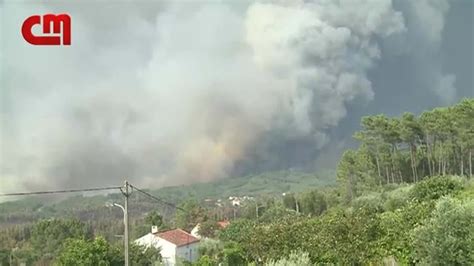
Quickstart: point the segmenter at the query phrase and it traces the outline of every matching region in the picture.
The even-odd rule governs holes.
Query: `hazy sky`
[[[317,169],[333,167],[341,150],[353,144],[350,137],[357,128],[361,116],[380,112],[396,115],[406,111],[419,112],[425,109],[454,103],[463,97],[474,97],[473,76],[473,22],[474,10],[473,1],[418,0],[414,1],[367,0],[261,1],[23,1],[5,0],[0,3],[1,28],[0,139],[0,191],[23,189],[117,185],[125,178],[150,187],[215,179],[261,171],[292,168]],[[32,46],[23,40],[20,31],[24,19],[31,15],[68,12],[72,19],[72,46]]]

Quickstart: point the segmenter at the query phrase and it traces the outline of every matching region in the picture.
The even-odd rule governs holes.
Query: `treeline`
[[[360,147],[356,150],[349,150],[344,153],[338,167],[338,181],[346,185],[349,199],[359,195],[359,190],[376,185],[417,182],[428,176],[436,176],[455,175],[472,177],[473,171],[474,131],[474,99],[464,99],[455,106],[438,108],[423,112],[419,117],[411,113],[405,113],[400,117],[391,118],[384,115],[367,116],[362,118],[360,131],[355,133],[354,137],[360,142]]]
[[[316,193],[318,197],[308,198],[301,205],[310,206],[311,200],[315,200],[314,208],[296,211],[287,204],[293,202],[288,197],[277,199],[257,217],[252,215],[234,220],[224,230],[207,225],[203,235],[211,238],[202,241],[200,250],[201,258],[195,265],[205,266],[212,265],[379,265],[387,264],[394,265],[473,265],[474,259],[474,183],[465,178],[449,176],[429,177],[415,184],[385,186],[382,191],[366,192],[349,203],[340,202],[326,203],[328,194],[321,192]],[[306,197],[297,193],[294,198],[302,199]]]
[[[312,265],[328,264],[333,265],[474,265],[474,182],[472,178],[472,165],[474,114],[474,100],[468,99],[452,107],[440,108],[425,112],[418,116],[407,113],[398,118],[389,118],[383,115],[362,118],[362,130],[354,135],[362,143],[358,149],[345,152],[337,169],[337,187],[313,189],[303,193],[288,193],[280,197],[263,197],[247,202],[238,208],[229,227],[223,230],[212,226],[212,220],[207,220],[204,235],[214,239],[204,241],[198,265]]]
[[[3,231],[0,235],[0,265],[104,265],[117,266],[124,265],[123,248],[123,243],[122,238],[111,239],[107,240],[105,236],[89,224],[85,223],[73,218],[64,218],[62,219],[47,219],[41,220],[31,225],[26,225],[11,227]],[[154,265],[162,260],[159,250],[152,248],[147,249],[143,247],[137,246],[131,243],[130,254],[130,259],[131,265]],[[159,224],[163,227],[162,218],[154,212],[150,212],[142,225],[147,227],[148,233],[150,224]],[[139,230],[144,229],[140,227],[135,228]]]
[[[231,220],[230,225],[224,229],[216,225],[215,210],[204,207],[191,202],[181,205],[187,210],[177,217],[176,223],[184,227],[201,223],[200,234],[209,238],[202,240],[199,250],[201,258],[194,266],[229,265],[316,265],[323,264],[346,265],[392,264],[411,265],[417,264],[430,265],[472,265],[474,261],[474,182],[464,177],[440,176],[427,178],[415,184],[388,185],[363,194],[348,203],[344,202],[345,194],[337,189],[311,190],[307,192],[259,199],[240,207],[240,217]],[[123,265],[122,241],[109,242],[87,224],[74,219],[50,219],[37,222],[31,226],[20,228],[14,236],[0,246],[0,265],[24,263],[31,265]],[[132,246],[131,255],[132,265],[154,265],[160,260],[159,251]],[[166,229],[162,218],[157,212],[150,212],[141,223],[144,235],[153,224]]]

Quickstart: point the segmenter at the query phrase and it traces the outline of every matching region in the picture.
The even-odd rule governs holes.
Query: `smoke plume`
[[[416,77],[407,78],[408,89],[420,94],[433,96],[432,104],[453,102],[466,94],[456,91],[457,74],[443,71],[443,58],[439,56],[442,46],[445,21],[450,8],[448,1],[398,1],[382,0],[350,1],[275,1],[241,2],[234,1],[184,2],[111,1],[95,2],[50,1],[46,3],[7,1],[1,3],[1,105],[0,190],[90,186],[120,184],[123,179],[151,187],[204,181],[257,171],[296,167],[308,169],[314,167],[320,159],[320,153],[334,146],[340,147],[341,135],[347,138],[352,132],[336,133],[347,120],[358,120],[357,109],[370,108],[385,93],[379,77],[393,76],[388,61],[396,59],[414,66]],[[28,45],[18,32],[23,21],[29,15],[68,12],[72,18],[72,47],[41,47]]]

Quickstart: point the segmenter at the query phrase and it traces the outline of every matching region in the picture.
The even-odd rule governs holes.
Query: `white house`
[[[191,231],[190,233],[192,233],[190,234],[199,239],[201,239],[202,238],[200,234],[199,233],[200,227],[200,223],[198,223]]]
[[[161,249],[161,255],[163,259],[163,264],[166,266],[175,266],[178,258],[192,262],[196,262],[198,259],[198,251],[199,239],[181,229],[176,229],[160,232],[159,233],[156,227],[152,227],[152,232],[139,238],[134,242],[138,245],[149,247],[153,246]]]

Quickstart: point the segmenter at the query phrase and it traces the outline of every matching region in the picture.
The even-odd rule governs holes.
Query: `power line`
[[[86,192],[96,191],[115,190],[120,190],[123,188],[120,186],[112,186],[110,187],[102,187],[88,188],[78,189],[58,190],[42,191],[24,192],[4,193],[0,194],[0,197],[17,196],[41,195],[48,194],[61,194],[65,193]],[[129,183],[129,186],[141,193],[159,202],[160,203],[178,210],[185,211],[184,209],[166,201],[155,196],[154,196],[147,192]]]
[[[129,184],[130,186],[131,187],[139,192],[140,192],[145,195],[161,203],[162,204],[166,205],[173,208],[181,211],[186,212],[186,210],[173,204],[166,201],[155,196],[154,196],[147,192],[136,187],[131,184]]]
[[[43,191],[25,192],[5,193],[0,194],[0,197],[13,196],[33,195],[52,194],[70,193],[79,192],[101,191],[108,190],[114,190],[122,188],[119,186],[114,186],[112,187],[105,187],[87,188],[79,189],[59,190]]]

